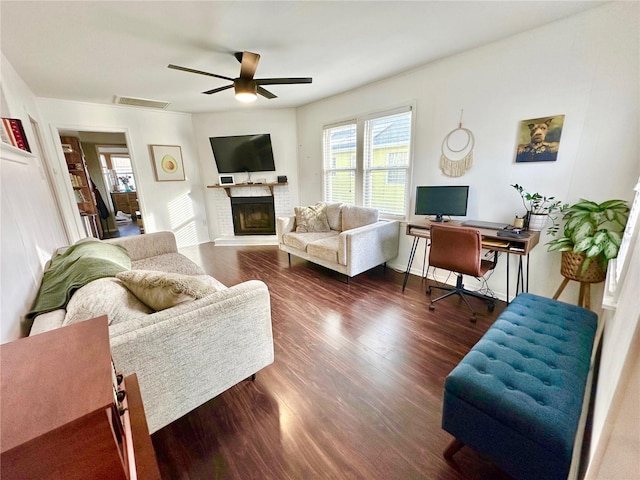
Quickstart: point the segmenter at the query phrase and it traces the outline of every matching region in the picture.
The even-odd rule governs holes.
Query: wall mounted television
[[[468,194],[469,186],[416,186],[415,215],[434,215],[436,222],[446,221],[443,216],[466,216],[467,212]]]
[[[216,137],[210,137],[210,142],[217,167],[219,173],[259,172],[268,171],[275,171],[275,167],[270,134],[255,134],[251,135],[247,135]]]

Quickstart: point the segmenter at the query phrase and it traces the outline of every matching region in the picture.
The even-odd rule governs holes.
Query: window
[[[354,123],[324,129],[323,138],[324,176],[324,200],[331,202],[355,203],[356,153],[356,124]]]
[[[111,191],[118,191],[120,186],[123,182],[119,179],[127,178],[127,185],[132,190],[136,190],[135,180],[132,169],[131,160],[126,149],[115,147],[98,147],[99,154],[104,178]]]
[[[412,122],[412,110],[407,107],[391,113],[379,114],[324,128],[323,134],[324,182],[324,200],[330,202],[342,202],[376,208],[384,215],[404,217],[407,209],[410,163],[410,153]]]

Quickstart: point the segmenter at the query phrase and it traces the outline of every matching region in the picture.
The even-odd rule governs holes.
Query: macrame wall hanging
[[[471,168],[473,161],[473,150],[475,141],[472,132],[468,129],[462,127],[462,117],[463,109],[461,113],[459,126],[447,134],[444,139],[442,145],[442,153],[440,159],[440,168],[445,175],[452,177],[458,177],[462,175]],[[451,136],[458,132],[463,132],[466,136],[466,142],[462,148],[456,149],[451,146],[450,142]],[[454,156],[458,158],[450,158]]]

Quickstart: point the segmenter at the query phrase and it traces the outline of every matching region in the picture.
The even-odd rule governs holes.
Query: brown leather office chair
[[[438,301],[453,295],[459,295],[472,312],[471,322],[476,322],[476,313],[466,297],[471,296],[486,300],[489,312],[493,311],[495,304],[493,298],[465,289],[463,283],[463,275],[467,275],[480,278],[495,267],[497,259],[497,251],[494,255],[494,261],[482,260],[482,240],[480,232],[476,229],[466,227],[432,224],[430,230],[431,246],[429,256],[429,265],[457,273],[456,287],[429,286],[426,293],[431,294],[431,288],[438,288],[448,292],[443,295],[432,300],[429,309],[434,310],[434,303]]]

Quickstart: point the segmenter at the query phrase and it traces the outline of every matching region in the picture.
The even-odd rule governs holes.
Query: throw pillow
[[[331,230],[327,219],[326,210],[326,204],[320,202],[315,205],[306,207],[296,207],[294,208],[296,219],[296,232],[300,233],[311,232],[327,232]]]
[[[218,290],[214,287],[193,276],[156,271],[142,270],[133,270],[120,273],[115,276],[142,302],[154,310],[158,311],[166,309],[187,301],[199,299]]]
[[[154,312],[143,303],[116,278],[109,277],[95,280],[75,291],[66,307],[66,314],[63,321],[63,325],[68,325],[107,314],[109,325],[116,324]]]

